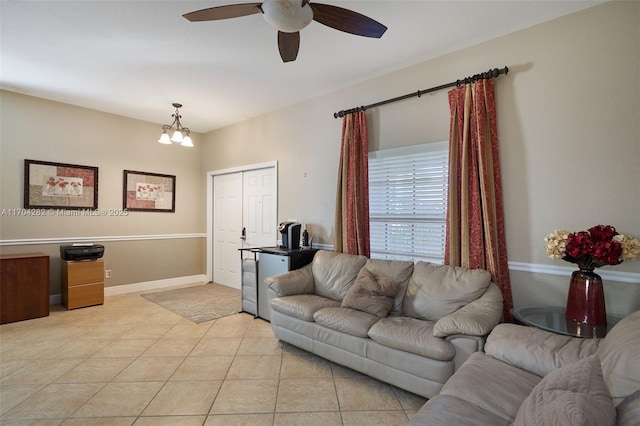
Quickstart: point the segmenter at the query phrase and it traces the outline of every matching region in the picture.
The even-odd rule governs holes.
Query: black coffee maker
[[[281,234],[281,239],[282,243],[281,248],[286,249],[300,249],[300,240],[301,224],[296,222],[289,221],[280,223],[278,230]]]

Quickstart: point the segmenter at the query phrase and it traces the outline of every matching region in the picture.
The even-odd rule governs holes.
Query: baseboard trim
[[[104,292],[105,297],[144,291],[154,290],[181,285],[203,282],[208,282],[205,274],[201,274],[197,275],[187,276],[166,279],[136,283],[110,287],[105,287]],[[49,295],[49,301],[50,305],[62,304],[61,294],[57,294],[55,295]]]
[[[111,296],[136,292],[152,290],[181,285],[202,282],[209,282],[205,274],[200,274],[198,275],[186,276],[153,281],[144,282],[110,287],[105,287],[105,296]]]

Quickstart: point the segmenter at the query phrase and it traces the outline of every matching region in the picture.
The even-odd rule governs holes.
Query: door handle
[[[246,240],[246,227],[243,227],[241,234],[241,235],[240,239],[242,240]]]

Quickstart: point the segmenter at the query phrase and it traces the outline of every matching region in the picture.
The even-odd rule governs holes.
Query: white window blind
[[[448,144],[446,141],[405,148],[373,152],[369,156],[370,244],[372,258],[385,259],[423,260],[436,263],[442,263],[444,259],[448,172]]]

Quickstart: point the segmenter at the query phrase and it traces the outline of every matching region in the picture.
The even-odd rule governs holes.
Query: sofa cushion
[[[446,383],[440,391],[440,395],[448,395],[455,396],[477,406],[481,409],[509,422],[513,421],[523,401],[531,392],[536,385],[541,381],[541,377],[493,358],[481,352],[474,352]]]
[[[331,306],[333,307],[340,306],[340,302],[335,301],[321,296],[310,294],[305,294],[301,295],[297,295],[274,298],[271,303],[272,309],[278,312],[307,321],[313,321],[313,314],[320,309]]]
[[[624,399],[616,408],[617,412],[617,426],[636,426],[640,424],[640,389]]]
[[[370,328],[380,318],[371,314],[349,308],[333,307],[319,309],[313,316],[315,322],[326,327],[351,335],[359,337],[367,337],[367,333]]]
[[[355,280],[360,270],[365,264],[367,260],[365,256],[340,253],[321,250],[316,253],[312,262],[312,272],[314,280],[315,294],[337,301],[342,301],[347,291],[351,286]]]
[[[368,334],[371,339],[380,344],[385,346],[438,360],[445,361],[452,360],[455,354],[455,350],[452,344],[442,338],[434,337],[432,331],[434,322],[420,320],[408,317],[391,317],[381,319],[371,327]]]
[[[598,352],[605,381],[616,405],[621,402],[624,398],[640,388],[640,370],[639,366],[640,342],[640,310],[627,316],[614,326],[599,345]]]
[[[342,307],[355,309],[361,311],[383,318],[387,316],[391,310],[400,284],[385,276],[379,276],[366,268],[361,269],[354,283],[347,292],[342,302]]]
[[[415,262],[411,261],[390,260],[380,259],[368,259],[363,269],[365,269],[377,276],[383,276],[399,284],[398,292],[395,298],[393,307],[391,311],[391,315],[398,315],[402,314],[402,304],[405,292],[412,274]]]
[[[594,354],[586,358],[553,371],[543,378],[523,402],[515,418],[514,425],[518,426],[531,425],[577,425],[585,426],[589,425],[598,426],[614,425],[616,421],[616,412],[609,392],[604,381],[598,357]]]
[[[485,270],[467,268],[455,266],[433,264],[421,261],[415,264],[413,273],[406,290],[403,302],[402,309],[405,315],[426,320],[437,320],[444,316],[453,312],[481,296],[489,285],[491,281],[491,274]]]
[[[417,413],[412,416],[408,425],[411,426],[453,426],[508,426],[512,422],[500,418],[492,414],[481,409],[477,406],[464,400],[452,395],[438,395],[429,400]]]
[[[437,394],[442,386],[451,376],[454,372],[455,368],[455,364],[453,360],[449,361],[443,361],[386,346],[379,343],[370,338],[366,338],[367,344],[366,357],[373,362],[373,369],[378,365],[382,365],[390,368],[397,373],[396,377],[403,384],[401,375],[406,375],[428,380],[436,388],[431,395]]]

